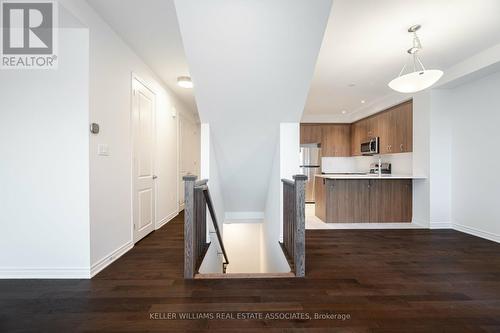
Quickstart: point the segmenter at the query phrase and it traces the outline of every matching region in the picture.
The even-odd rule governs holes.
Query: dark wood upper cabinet
[[[389,154],[409,152],[413,151],[413,113],[412,102],[410,101],[396,106],[376,116],[380,118],[380,122],[383,129],[380,135],[380,150],[381,154]]]
[[[322,126],[322,140],[321,144],[322,150],[322,155],[325,157],[346,157],[351,156],[351,128],[350,124],[327,124]]]
[[[300,127],[300,143],[303,144],[308,144],[321,143],[322,141],[322,130],[321,125],[313,124],[301,124]]]
[[[361,156],[361,144],[367,137],[366,121],[359,121],[357,122],[352,124],[351,127],[351,155],[354,156]]]
[[[351,124],[300,124],[300,144],[312,144],[317,143],[321,144],[322,150],[322,156],[327,157],[346,157],[351,156]]]
[[[360,145],[363,140],[374,137],[379,137],[380,141],[380,154],[387,154],[413,152],[413,105],[412,101],[408,101],[369,117],[358,121],[351,125],[351,152],[352,156],[357,156],[361,155],[360,150]]]
[[[411,100],[351,124],[301,124],[300,129],[300,144],[320,143],[322,147],[322,153],[324,157],[336,157],[361,156],[360,147],[362,142],[367,139],[375,137],[380,137],[380,154],[387,154],[413,152],[413,104]]]

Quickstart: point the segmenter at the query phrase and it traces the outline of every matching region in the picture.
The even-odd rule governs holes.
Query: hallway
[[[183,280],[183,229],[182,214],[166,226],[147,237],[126,254],[91,280],[0,280],[0,331],[7,332],[29,330],[70,332],[80,331],[133,332],[156,331],[180,332],[219,331],[234,332],[236,328],[241,332],[260,331],[264,328],[274,328],[277,333],[288,328],[319,328],[338,327],[350,332],[432,332],[440,331],[459,332],[475,331],[494,332],[500,331],[500,261],[498,244],[451,230],[306,230],[306,279],[244,280],[207,280],[187,281]],[[280,312],[308,314],[330,313],[342,316],[335,319],[309,320],[168,320],[165,316],[169,313],[179,313],[184,311],[192,313],[239,312]],[[163,320],[152,320],[151,316],[160,316]]]

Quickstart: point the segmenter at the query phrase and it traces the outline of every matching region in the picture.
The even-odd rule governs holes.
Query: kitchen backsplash
[[[370,164],[378,162],[379,156],[358,156],[354,157],[322,157],[322,172],[327,173],[365,172],[368,172],[370,168]],[[381,155],[382,159],[382,162],[387,162],[392,164],[392,174],[412,174],[413,166],[412,153],[401,153],[395,154]]]

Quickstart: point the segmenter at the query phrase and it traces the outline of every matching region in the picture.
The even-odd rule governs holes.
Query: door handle
[[[152,177],[153,181],[154,180],[158,178],[158,176],[154,175]]]

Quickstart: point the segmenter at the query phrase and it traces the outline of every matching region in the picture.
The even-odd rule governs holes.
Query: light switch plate
[[[109,156],[110,154],[109,150],[109,146],[106,144],[98,144],[97,154],[100,156]]]

